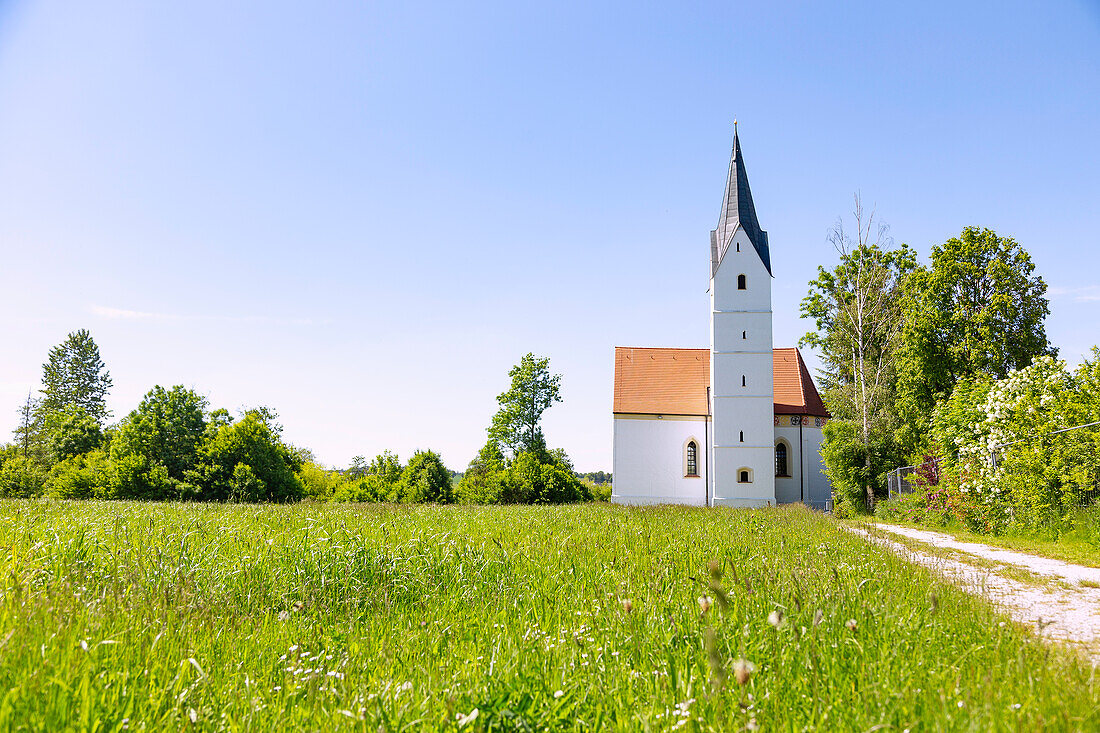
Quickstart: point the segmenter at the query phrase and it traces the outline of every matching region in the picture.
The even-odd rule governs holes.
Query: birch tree
[[[826,439],[835,441],[822,452],[833,486],[873,511],[879,476],[893,461],[892,425],[894,418],[896,363],[902,328],[902,293],[905,279],[916,266],[915,254],[906,244],[894,249],[887,226],[877,221],[874,211],[866,212],[857,194],[853,211],[854,237],[839,219],[828,237],[840,262],[830,270],[820,267],[801,306],[801,315],[812,320],[817,328],[800,341],[818,350],[823,361],[822,381],[824,398],[836,424],[826,429]]]

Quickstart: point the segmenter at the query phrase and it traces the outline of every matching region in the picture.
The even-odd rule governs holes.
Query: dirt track
[[[1100,568],[1087,567],[976,543],[960,541],[941,533],[877,523],[873,532],[860,528],[850,530],[915,562],[931,568],[973,593],[984,595],[1016,621],[1033,626],[1041,636],[1076,647],[1091,659],[1094,666],[1100,666]],[[946,557],[916,549],[886,537],[883,533],[891,533],[951,552]],[[1030,580],[1013,579],[1013,575],[1032,575]]]

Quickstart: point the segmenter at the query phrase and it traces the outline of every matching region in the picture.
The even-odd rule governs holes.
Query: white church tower
[[[735,125],[734,141],[725,193],[717,228],[711,232],[711,315],[710,404],[713,435],[709,496],[713,505],[758,506],[776,503],[771,268],[767,234],[760,227],[754,207]]]

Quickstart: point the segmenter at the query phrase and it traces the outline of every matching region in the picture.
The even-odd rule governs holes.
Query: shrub
[[[402,474],[399,483],[399,495],[403,501],[413,502],[450,503],[454,501],[454,491],[450,472],[444,465],[440,456],[431,450],[415,452]]]
[[[573,472],[545,452],[531,451],[520,453],[502,474],[500,499],[501,503],[567,503],[588,500],[591,496],[584,485]]]
[[[21,498],[38,496],[43,493],[47,474],[46,469],[32,457],[25,457],[20,453],[6,459],[0,469],[0,496],[15,497]]]
[[[327,500],[332,499],[338,487],[343,483],[338,472],[328,470],[311,460],[303,460],[297,474],[304,487],[305,495],[316,500]]]
[[[192,390],[177,385],[167,390],[159,385],[152,388],[143,398],[139,406],[122,421],[113,448],[115,455],[137,454],[164,466],[168,476],[176,482],[183,480],[186,472],[194,468],[200,447],[206,435],[207,423],[205,416],[207,400]]]
[[[111,498],[143,500],[160,500],[174,498],[173,486],[165,466],[142,455],[135,452],[112,456],[113,474],[108,494]]]
[[[383,502],[396,501],[395,485],[388,482],[381,476],[368,474],[363,477],[343,482],[337,486],[332,496],[332,501],[341,502]]]
[[[51,470],[45,484],[45,493],[60,498],[73,498],[78,499],[107,497],[116,483],[114,467],[108,454],[102,450],[96,450],[85,454],[73,456],[57,463]]]
[[[203,499],[222,501],[284,501],[297,500],[305,494],[305,488],[296,473],[300,468],[300,462],[262,417],[250,411],[238,422],[220,427],[213,438],[202,446],[197,470],[188,474],[188,478],[197,486]]]
[[[57,413],[51,413],[46,421],[46,430],[49,437],[49,451],[56,460],[63,460],[92,451],[102,446],[104,439],[103,432],[98,422],[82,408],[78,406],[70,406]]]

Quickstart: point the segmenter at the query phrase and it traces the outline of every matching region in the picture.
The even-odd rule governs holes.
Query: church
[[[773,276],[767,232],[759,227],[735,125],[730,165],[717,227],[710,234],[710,349],[619,347],[615,349],[613,412],[613,502],[628,504],[673,504],[756,507],[800,501],[819,510],[831,505],[831,491],[820,456],[824,425],[830,417],[797,348],[773,348],[771,290]]]

